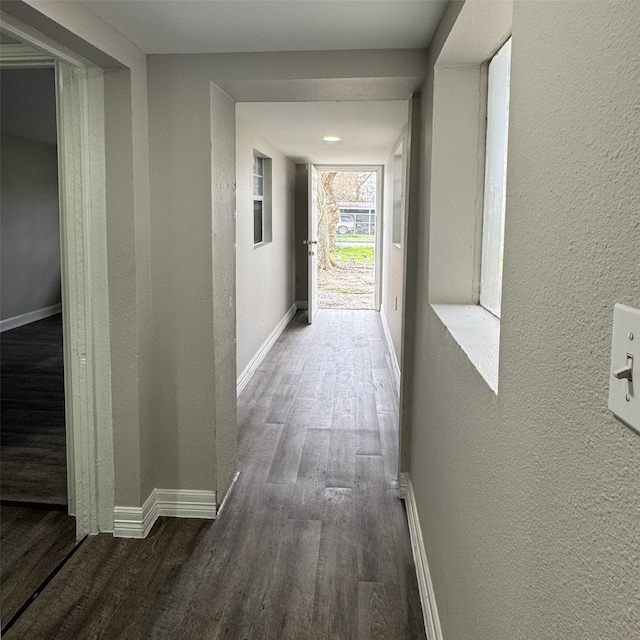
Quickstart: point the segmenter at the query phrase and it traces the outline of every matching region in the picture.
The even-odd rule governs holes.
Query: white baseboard
[[[273,345],[289,323],[297,311],[297,303],[294,303],[282,319],[267,338],[242,372],[237,379],[237,395],[239,396],[244,389],[251,378],[266,356]]]
[[[384,306],[381,306],[380,313],[381,321],[389,353],[389,361],[396,389],[397,396],[399,397],[400,391],[401,370],[397,359],[393,342],[384,311]]]
[[[413,488],[409,474],[402,472],[400,479],[400,497],[405,500],[412,548],[424,618],[426,634],[429,640],[443,640],[443,636],[436,604],[434,591],[429,569]]]
[[[61,303],[43,308],[6,319],[0,321],[0,332],[2,332],[16,328],[51,316],[61,312]]]
[[[216,491],[154,489],[141,507],[114,507],[114,537],[133,538],[145,538],[148,534],[159,516],[190,518],[215,519],[217,514]]]
[[[145,538],[153,526],[158,517],[156,497],[156,490],[154,489],[141,507],[114,507],[114,537],[133,538]]]
[[[303,300],[305,301],[297,301],[296,303],[298,311],[299,310],[308,310],[308,300]]]

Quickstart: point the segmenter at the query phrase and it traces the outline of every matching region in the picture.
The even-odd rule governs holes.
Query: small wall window
[[[272,238],[271,227],[271,159],[254,151],[253,160],[253,201],[254,223],[254,245],[261,245],[270,242]]]
[[[511,39],[509,39],[495,55],[490,62],[488,72],[486,155],[485,166],[480,296],[480,304],[499,318],[501,311],[502,277],[503,270],[504,236],[509,110],[511,52]]]

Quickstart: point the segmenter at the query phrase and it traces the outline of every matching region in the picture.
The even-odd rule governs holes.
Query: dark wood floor
[[[8,622],[38,587],[65,557],[75,544],[75,518],[67,515],[66,511],[3,505],[0,509],[0,544],[1,548],[0,561],[1,584],[0,610],[2,627]]]
[[[0,451],[0,542],[1,548],[0,579],[0,614],[3,627],[75,545],[75,519],[67,515],[66,456],[63,355],[61,313],[15,329],[0,333]]]
[[[421,639],[425,636],[405,513],[396,491],[397,408],[378,317],[375,312],[320,310],[312,327],[300,313],[271,351],[239,399],[239,454],[240,478],[216,522],[161,518],[146,540],[121,540],[104,534],[87,540],[6,636],[7,640],[68,638],[185,639],[281,640],[288,639]]]
[[[0,388],[1,399],[0,420],[0,496],[5,500],[67,505],[64,378],[61,313],[42,320],[0,333],[0,355],[1,359]]]

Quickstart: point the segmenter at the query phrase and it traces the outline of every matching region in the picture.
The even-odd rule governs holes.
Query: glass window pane
[[[262,243],[263,239],[263,201],[254,201],[254,244]]]
[[[253,173],[257,175],[263,175],[263,158],[262,158],[258,156],[254,155],[254,160]]]
[[[481,282],[480,304],[500,318],[501,302],[504,237],[504,224],[506,197],[507,148],[508,138],[511,40],[508,40],[492,60],[489,66],[488,86],[486,154],[482,244]]]

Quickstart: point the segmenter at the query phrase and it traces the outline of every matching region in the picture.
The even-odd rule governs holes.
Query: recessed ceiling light
[[[337,136],[333,135],[328,135],[323,137],[323,142],[328,143],[339,143],[341,140],[341,138]]]

